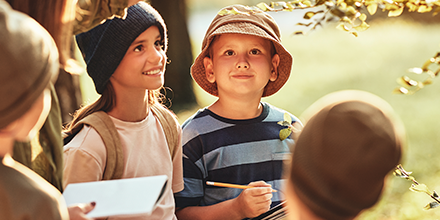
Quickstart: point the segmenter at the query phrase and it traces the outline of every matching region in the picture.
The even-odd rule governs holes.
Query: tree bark
[[[165,83],[164,87],[168,87],[164,93],[168,100],[165,104],[169,107],[176,113],[182,110],[188,109],[192,107],[196,104],[196,99],[193,91],[192,80],[190,73],[190,69],[193,60],[192,49],[187,26],[186,0],[149,0],[150,4],[161,14],[168,28],[168,59],[172,61],[167,67],[165,78]]]

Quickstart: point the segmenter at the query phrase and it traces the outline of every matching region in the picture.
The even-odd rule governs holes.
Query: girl
[[[130,178],[157,175],[168,175],[168,181],[167,188],[162,200],[150,216],[143,215],[130,216],[130,219],[177,219],[174,215],[174,207],[173,192],[181,191],[183,187],[180,135],[181,129],[174,117],[169,117],[172,113],[165,110],[158,102],[158,90],[163,86],[165,67],[167,58],[165,53],[167,45],[166,26],[158,12],[145,2],[141,2],[129,8],[126,19],[115,18],[107,20],[102,24],[85,33],[76,36],[77,43],[82,52],[87,65],[87,70],[94,82],[97,92],[102,95],[97,101],[79,110],[66,131],[67,135],[75,132],[74,127],[83,119],[95,112],[102,111],[111,118],[111,122],[115,125],[117,132],[116,139],[121,143],[123,158],[123,166],[121,178]],[[105,142],[107,138],[100,135],[93,127],[85,125],[64,148],[65,161],[64,172],[64,187],[71,183],[103,180],[108,164],[114,162],[107,159],[107,152]],[[168,146],[166,134],[170,133],[167,129],[171,123],[173,132],[177,134],[179,140],[172,146]],[[158,109],[172,120],[164,123],[153,109]],[[170,149],[174,147],[174,153],[170,155]],[[121,219],[115,217],[109,219]]]

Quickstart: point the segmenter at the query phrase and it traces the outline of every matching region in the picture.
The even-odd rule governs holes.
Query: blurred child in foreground
[[[80,219],[89,219],[84,214],[93,209],[94,204],[84,204],[72,206],[68,210],[59,191],[36,173],[12,159],[14,141],[28,141],[37,134],[47,117],[51,103],[51,98],[49,88],[50,82],[56,79],[59,69],[58,52],[55,44],[49,33],[34,20],[22,13],[12,10],[5,1],[0,1],[0,50],[0,96],[2,101],[0,104],[0,219],[16,220],[41,219],[69,219],[69,215],[71,220]]]
[[[403,125],[397,117],[388,103],[373,94],[361,91],[347,90],[330,94],[319,100],[306,111],[306,118],[310,118],[306,123],[297,140],[293,153],[289,174],[288,183],[285,188],[290,220],[347,220],[356,218],[361,212],[373,206],[380,198],[388,174],[400,163],[404,141],[404,132]]]

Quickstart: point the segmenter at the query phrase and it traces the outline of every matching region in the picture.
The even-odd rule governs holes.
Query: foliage
[[[403,167],[399,164],[394,171],[394,175],[398,177],[404,178],[413,182],[413,183],[409,189],[412,191],[416,192],[420,192],[428,194],[434,201],[428,204],[424,207],[427,210],[435,208],[439,206],[440,206],[440,198],[436,192],[434,190],[432,191],[424,184],[417,182],[413,176],[410,176],[411,172],[405,171]]]
[[[263,2],[253,6],[255,13],[262,12],[292,11],[299,9],[311,9],[318,8],[322,10],[315,11],[307,10],[302,18],[311,21],[308,23],[297,23],[297,25],[308,27],[312,30],[326,22],[335,21],[339,22],[337,29],[347,32],[357,37],[359,31],[366,31],[370,25],[366,22],[368,15],[374,15],[379,8],[383,11],[388,11],[388,17],[395,17],[401,15],[405,8],[410,12],[415,12],[422,13],[433,12],[433,16],[437,15],[440,11],[440,0],[296,0],[294,1],[279,1],[268,4]],[[430,70],[428,67],[432,64],[440,65],[440,51],[437,55],[431,58],[420,68],[418,67],[409,69],[410,72],[417,74],[427,74],[427,78],[422,81],[415,80],[407,76],[403,76],[398,79],[398,82],[401,86],[392,91],[397,94],[412,94],[430,84],[440,71],[440,66],[435,70]],[[234,8],[230,10],[224,9],[218,14],[239,14],[245,12],[239,12]],[[304,34],[304,31],[298,31],[293,34]],[[317,17],[317,19],[311,19]]]
[[[293,124],[290,116],[288,113],[284,113],[284,119],[283,121],[279,121],[278,124],[282,126],[287,126],[287,128],[281,129],[279,133],[280,140],[282,141],[291,135],[292,132],[296,132],[299,131],[298,129],[294,127],[295,121]]]
[[[426,61],[422,67],[420,69],[419,67],[411,68],[408,71],[415,74],[420,75],[427,75],[425,79],[423,81],[415,80],[407,76],[403,76],[399,78],[398,78],[397,82],[402,86],[397,88],[394,91],[394,93],[401,94],[412,94],[423,88],[426,85],[432,84],[433,80],[440,72],[440,52],[438,52],[435,56]],[[436,69],[432,70],[429,67],[432,65],[436,65]]]

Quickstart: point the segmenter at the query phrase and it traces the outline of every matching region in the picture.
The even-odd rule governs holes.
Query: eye
[[[162,40],[158,40],[156,41],[155,41],[154,45],[158,48],[162,49],[163,51],[164,47],[164,41]]]
[[[224,54],[227,56],[231,56],[235,54],[234,51],[230,50],[227,50]]]
[[[136,52],[138,52],[142,51],[143,47],[143,45],[141,44],[137,46],[134,48],[135,53]]]
[[[255,55],[257,55],[261,53],[262,52],[258,49],[252,49],[250,52],[250,54]]]

